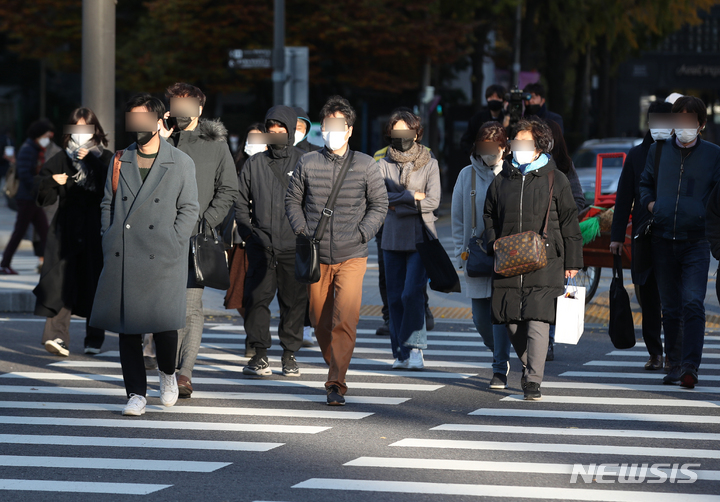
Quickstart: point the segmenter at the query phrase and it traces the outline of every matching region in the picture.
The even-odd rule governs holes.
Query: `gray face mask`
[[[500,154],[484,154],[479,156],[483,159],[483,161],[487,166],[494,167],[498,162],[500,158]]]

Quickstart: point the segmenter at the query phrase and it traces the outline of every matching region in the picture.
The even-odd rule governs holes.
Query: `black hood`
[[[265,121],[271,120],[275,120],[283,124],[286,128],[288,132],[288,145],[292,146],[294,142],[294,136],[296,128],[297,119],[297,115],[293,108],[282,105],[278,105],[269,109],[265,117]]]
[[[306,140],[310,132],[311,126],[312,124],[306,112],[302,108],[298,107],[293,107],[297,115],[298,120],[303,120],[306,124],[306,132],[304,136],[301,141]]]

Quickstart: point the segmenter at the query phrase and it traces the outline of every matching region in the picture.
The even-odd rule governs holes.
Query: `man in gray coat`
[[[328,377],[325,384],[328,406],[345,405],[344,395],[347,390],[345,379],[355,344],[356,331],[362,299],[362,284],[366,268],[368,252],[367,243],[377,232],[387,213],[388,201],[385,185],[377,165],[371,157],[359,152],[353,152],[354,156],[341,189],[326,231],[320,243],[320,281],[309,286],[309,315],[324,358],[329,367]],[[285,201],[287,215],[295,234],[313,236],[334,184],[345,160],[351,153],[348,144],[356,117],[355,111],[346,99],[335,95],[329,99],[321,110],[322,132],[325,147],[319,151],[305,154],[298,163],[291,178]]]
[[[170,122],[172,130],[162,129],[161,134],[166,137],[169,143],[188,155],[195,162],[195,173],[198,190],[199,213],[200,217],[192,233],[199,233],[199,221],[204,220],[208,228],[214,228],[221,224],[238,196],[237,177],[231,153],[226,140],[228,131],[219,120],[208,120],[200,119],[206,99],[204,93],[197,87],[184,83],[176,83],[168,88],[166,96],[170,99]],[[179,371],[178,382],[180,397],[190,397],[193,391],[192,382],[192,371],[199,351],[204,321],[202,299],[204,288],[196,283],[192,259],[189,260],[186,325],[178,334],[178,344],[177,367]]]
[[[186,325],[186,308],[187,260],[189,239],[198,217],[197,187],[193,160],[160,138],[159,133],[165,109],[162,101],[145,93],[132,97],[126,106],[126,128],[135,133],[136,141],[121,154],[118,173],[114,174],[114,162],[110,164],[102,204],[102,244],[104,264],[96,292],[90,324],[95,327],[119,333],[120,358],[125,386],[129,400],[122,415],[140,416],[145,412],[147,383],[142,350],[142,333],[153,333],[156,344],[161,403],[171,407],[177,400],[178,392],[175,369],[178,330]]]

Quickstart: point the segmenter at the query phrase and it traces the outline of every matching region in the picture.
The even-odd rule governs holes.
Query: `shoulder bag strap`
[[[547,228],[549,224],[549,219],[550,211],[552,204],[553,195],[555,178],[555,170],[553,169],[548,173],[549,193],[549,200],[548,207],[545,219],[542,236],[543,240],[547,240]]]
[[[341,185],[342,185],[353,159],[354,153],[351,149],[340,170],[325,207],[322,212],[320,219],[314,233],[313,240],[318,241],[322,240],[325,231],[330,217],[332,216]]]
[[[472,237],[476,236],[477,219],[476,210],[476,174],[473,168],[471,166],[471,178],[472,176],[471,185],[471,197],[472,219]]]
[[[114,157],[113,164],[112,179],[111,177],[112,185],[112,190],[113,196],[116,194],[119,182],[119,176],[121,164],[120,162],[120,158],[124,152],[124,149],[116,152]]]
[[[657,187],[658,183],[659,169],[663,148],[665,144],[665,140],[661,140],[656,142],[657,146],[656,145],[656,150],[654,168],[654,177],[656,193],[657,198]]]
[[[283,175],[274,159],[271,159],[269,165],[272,171],[275,176],[286,190],[289,186],[289,181],[286,175]]]

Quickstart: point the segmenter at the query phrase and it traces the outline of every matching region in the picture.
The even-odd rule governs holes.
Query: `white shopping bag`
[[[577,344],[584,330],[585,298],[585,288],[577,286],[573,278],[565,289],[565,293],[561,296],[557,298],[556,317],[555,343]]]

